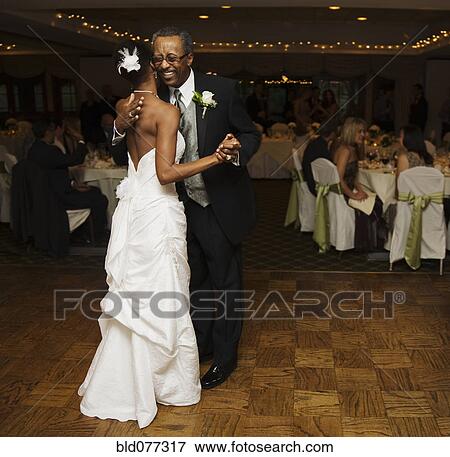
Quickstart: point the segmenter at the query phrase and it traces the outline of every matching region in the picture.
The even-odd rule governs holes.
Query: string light
[[[16,48],[16,44],[10,44],[0,43],[0,52],[9,51],[11,51],[15,49]]]
[[[211,47],[224,49],[232,47],[236,50],[256,50],[267,51],[277,49],[284,52],[291,51],[298,52],[305,51],[316,52],[336,49],[336,44],[340,51],[345,51],[360,50],[389,53],[406,45],[411,51],[420,52],[424,49],[431,46],[435,47],[450,43],[450,30],[441,30],[438,32],[409,45],[404,41],[397,43],[366,43],[354,41],[348,42],[339,41],[331,43],[326,43],[306,41],[293,41],[287,42],[279,41],[273,42],[247,41],[243,40],[235,42],[196,42],[195,46],[203,49]],[[135,41],[142,41],[151,44],[151,37],[145,37],[125,31],[114,30],[112,26],[102,21],[97,24],[89,21],[83,16],[79,14],[74,14],[56,13],[56,18],[61,21],[70,21],[76,23],[76,28],[80,26],[91,33],[101,33],[104,37],[107,33],[111,38],[117,39],[125,37],[129,37]],[[367,20],[367,17],[361,16],[357,20]]]

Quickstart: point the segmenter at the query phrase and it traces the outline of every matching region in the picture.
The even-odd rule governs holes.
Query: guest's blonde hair
[[[348,117],[345,121],[342,127],[340,134],[340,144],[346,146],[350,147],[355,148],[358,158],[362,159],[364,155],[364,146],[356,144],[355,139],[360,130],[367,130],[367,125],[366,121],[360,118],[354,117]]]

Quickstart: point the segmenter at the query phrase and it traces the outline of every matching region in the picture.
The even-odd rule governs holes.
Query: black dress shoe
[[[221,384],[226,381],[226,380],[234,370],[236,367],[236,362],[234,361],[228,364],[222,365],[217,363],[213,363],[209,369],[201,379],[201,385],[203,389],[210,389],[215,387]]]
[[[199,361],[200,363],[204,363],[209,361],[213,359],[213,353],[211,352],[212,353],[200,354],[199,355]]]

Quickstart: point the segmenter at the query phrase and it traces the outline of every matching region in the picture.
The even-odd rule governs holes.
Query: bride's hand
[[[224,162],[231,162],[238,154],[241,147],[240,142],[232,134],[228,134],[225,139],[221,143],[216,151],[221,157]]]
[[[122,133],[131,126],[137,121],[141,112],[143,103],[144,97],[136,98],[133,92],[128,99],[122,99],[117,102],[116,107],[117,116],[115,120],[115,126],[119,133],[123,134]]]

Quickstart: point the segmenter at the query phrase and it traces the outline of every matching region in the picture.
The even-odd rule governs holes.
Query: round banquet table
[[[260,147],[248,163],[247,166],[248,171],[251,178],[280,179],[289,179],[291,175],[290,169],[293,169],[292,155],[293,147],[293,143],[291,140],[266,138],[262,140]]]
[[[395,201],[396,179],[395,171],[388,169],[366,169],[360,168],[358,174],[358,179],[361,184],[369,190],[376,193],[382,202],[383,204],[383,210],[386,210],[389,205]],[[445,176],[444,183],[444,195],[446,198],[450,198],[450,176]]]
[[[79,183],[85,183],[92,186],[98,187],[107,198],[109,203],[108,206],[107,211],[108,229],[111,225],[112,216],[117,205],[117,200],[115,192],[117,186],[123,178],[127,176],[127,168],[90,168],[83,166],[77,166],[75,167],[71,167],[70,172],[73,178]]]

